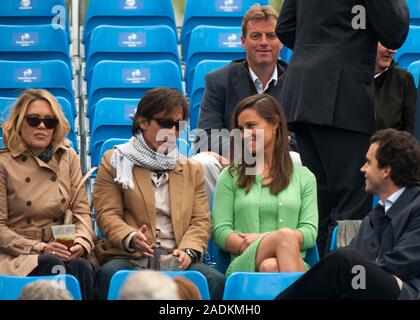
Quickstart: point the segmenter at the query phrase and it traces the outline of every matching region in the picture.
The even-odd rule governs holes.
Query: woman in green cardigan
[[[281,106],[274,98],[265,94],[258,94],[242,100],[237,106],[233,120],[233,128],[241,129],[241,137],[245,149],[243,153],[249,152],[254,156],[262,153],[265,160],[249,165],[243,154],[241,163],[232,165],[222,170],[216,185],[213,210],[214,240],[220,248],[231,253],[231,263],[226,272],[226,276],[238,271],[279,272],[305,272],[309,267],[304,261],[306,250],[314,246],[317,235],[318,219],[316,180],[314,175],[304,166],[293,164],[289,154],[287,123]],[[258,132],[262,133],[263,141],[257,143]],[[258,174],[249,174],[249,169],[255,169]]]

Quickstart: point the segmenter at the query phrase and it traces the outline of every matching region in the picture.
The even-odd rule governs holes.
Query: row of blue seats
[[[223,300],[271,300],[278,294],[285,289],[300,277],[304,273],[255,273],[237,272],[228,277],[226,282]],[[65,286],[74,300],[82,300],[80,285],[78,281],[73,275],[65,275],[29,277],[23,277],[4,275],[0,275],[0,300],[17,300],[23,288],[34,281],[43,280],[55,281],[59,285]],[[166,271],[165,274],[171,277],[184,277],[192,281],[197,287],[203,300],[210,300],[209,288],[206,278],[200,273],[196,271]],[[108,296],[108,300],[118,300],[119,293],[124,283],[135,271],[122,270],[115,273],[111,280]]]
[[[70,34],[69,21],[66,6],[66,0],[2,0],[2,5],[0,11],[0,25],[30,26],[37,25],[49,25],[62,30],[66,32],[65,38],[70,43]]]

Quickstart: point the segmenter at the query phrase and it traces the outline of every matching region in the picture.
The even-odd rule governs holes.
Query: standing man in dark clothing
[[[407,36],[409,23],[408,9],[405,0],[285,0],[278,21],[276,31],[278,37],[285,45],[294,51],[283,85],[280,101],[284,109],[291,128],[295,133],[302,161],[316,176],[318,185],[319,223],[318,247],[322,255],[327,245],[329,232],[337,220],[346,219],[363,219],[372,207],[372,198],[364,192],[362,175],[358,173],[369,145],[370,135],[375,131],[374,74],[377,44],[378,40],[389,49],[396,49],[402,45]]]

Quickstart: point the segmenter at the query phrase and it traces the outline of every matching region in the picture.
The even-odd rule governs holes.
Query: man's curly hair
[[[377,143],[379,147],[377,148],[376,158],[378,162],[378,167],[383,168],[389,166],[391,169],[391,178],[396,185],[400,187],[405,187],[420,186],[420,147],[415,138],[410,133],[393,129],[385,129],[377,132],[371,137],[370,144]]]

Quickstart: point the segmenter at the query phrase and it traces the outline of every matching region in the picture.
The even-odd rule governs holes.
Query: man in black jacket
[[[392,129],[386,129],[377,132],[371,139],[371,144],[366,156],[366,162],[361,170],[366,179],[366,192],[379,194],[380,200],[378,206],[363,219],[359,231],[348,247],[341,248],[324,258],[290,287],[280,294],[276,299],[407,299],[411,300],[420,299],[420,148],[413,136],[409,133]]]
[[[294,130],[302,162],[316,175],[318,186],[319,225],[318,245],[321,255],[326,251],[329,231],[335,224],[335,220],[350,219],[362,219],[369,211],[372,205],[372,198],[363,191],[363,178],[358,171],[364,160],[364,156],[368,148],[370,135],[375,131],[374,98],[374,72],[377,42],[379,41],[388,48],[396,49],[402,45],[407,36],[409,23],[408,9],[405,0],[285,0],[278,21],[276,32],[280,40],[288,47],[294,50],[284,81],[280,100],[292,130]]]
[[[275,32],[278,13],[269,6],[253,6],[246,13],[242,22],[242,45],[246,52],[246,59],[233,61],[227,65],[210,73],[206,77],[206,84],[201,106],[201,113],[198,127],[205,130],[205,135],[199,135],[195,147],[203,151],[211,150],[219,154],[225,153],[222,149],[229,151],[229,130],[231,126],[231,119],[237,104],[246,97],[259,93],[265,92],[278,99],[281,91],[283,76],[286,70],[287,64],[278,59],[282,45]],[[214,134],[211,141],[210,137],[212,129],[226,129],[225,133]]]

